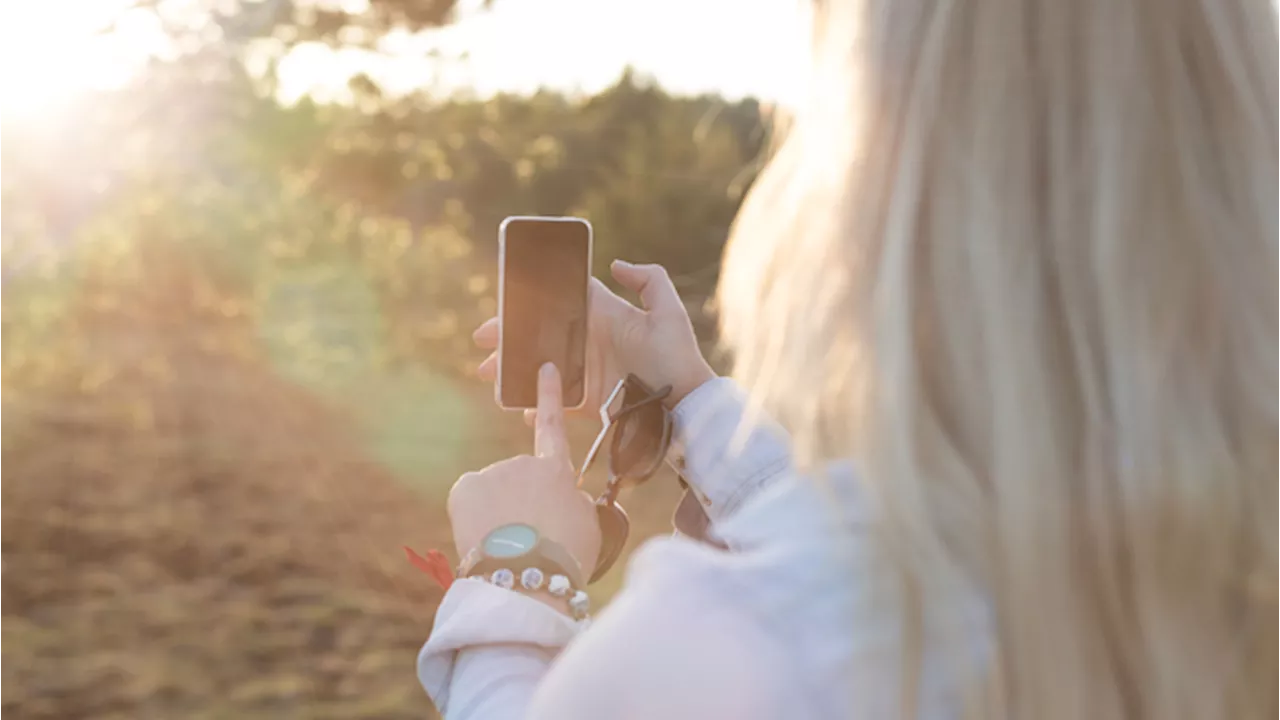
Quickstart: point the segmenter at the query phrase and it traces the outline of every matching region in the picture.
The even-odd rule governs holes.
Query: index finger
[[[473,342],[479,347],[483,349],[496,349],[499,341],[500,327],[499,319],[496,317],[491,317],[479,326],[472,334]]]
[[[538,390],[535,427],[535,454],[540,457],[558,457],[567,459],[569,454],[568,443],[565,431],[561,376],[554,364],[548,362],[541,367],[538,377]]]
[[[614,261],[611,266],[612,275],[624,286],[638,294],[646,310],[662,313],[673,311],[678,308],[683,311],[684,307],[677,291],[665,268],[658,264],[635,265],[619,259]]]

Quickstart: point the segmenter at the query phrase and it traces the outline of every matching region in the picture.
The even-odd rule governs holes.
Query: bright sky
[[[400,33],[382,39],[382,58],[351,52],[338,55],[320,46],[302,46],[280,64],[281,91],[287,100],[309,91],[322,98],[341,97],[346,78],[358,68],[367,71],[392,92],[406,92],[425,85],[446,88],[470,87],[482,95],[500,90],[529,91],[541,86],[592,92],[609,85],[628,64],[676,92],[720,92],[732,97],[755,95],[786,102],[796,99],[802,90],[805,29],[802,0],[495,0],[487,11],[478,0],[462,0],[458,24],[416,36]],[[164,54],[167,40],[153,16],[137,10],[120,18],[115,35],[95,35],[129,0],[0,0],[0,113],[9,116],[40,116],[87,88],[109,86],[129,79],[150,54]],[[431,60],[433,49],[448,59],[467,53],[466,62]],[[357,10],[365,0],[325,0]]]
[[[127,4],[127,0],[0,0],[0,112],[6,116],[40,114],[57,106],[85,89],[115,85],[126,81],[149,53],[161,51],[163,38],[153,16],[143,13],[130,13],[119,18],[120,33],[110,38],[98,34]]]
[[[448,56],[469,52],[469,62],[441,78],[445,84],[471,85],[483,94],[496,90],[531,90],[545,84],[594,92],[613,82],[628,64],[655,76],[665,86],[678,92],[718,91],[731,96],[764,95],[780,99],[793,93],[800,72],[804,37],[800,0],[495,0],[490,11],[476,11],[464,0],[459,24],[421,37],[395,36],[384,39],[384,49],[398,57],[380,78],[389,86],[407,88],[431,79],[433,64],[425,57],[435,47]],[[299,78],[309,71],[297,70]]]

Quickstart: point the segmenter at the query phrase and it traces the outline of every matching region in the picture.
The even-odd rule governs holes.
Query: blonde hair
[[[739,375],[761,407],[790,428],[805,463],[852,455],[883,513],[883,547],[907,595],[904,636],[920,644],[922,608],[958,583],[981,587],[994,612],[995,656],[974,671],[981,681],[966,698],[973,716],[1036,718],[1259,718],[1277,713],[1277,41],[1275,8],[1266,0],[832,0],[816,8],[813,99],[798,110],[784,142],[743,206],[727,253],[719,297],[723,333]],[[910,648],[908,684],[919,681],[921,650]]]

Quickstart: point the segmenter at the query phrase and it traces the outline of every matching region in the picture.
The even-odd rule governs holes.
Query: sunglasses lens
[[[595,567],[589,581],[594,583],[612,567],[622,552],[629,534],[629,519],[624,510],[614,502],[600,502],[596,506],[602,538],[600,553]]]
[[[658,401],[639,406],[617,419],[611,450],[612,469],[615,475],[631,479],[642,480],[650,474],[666,450],[665,416],[663,407]]]

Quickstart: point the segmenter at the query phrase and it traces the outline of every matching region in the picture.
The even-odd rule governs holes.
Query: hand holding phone
[[[687,311],[665,270],[658,265],[635,265],[617,259],[610,266],[612,276],[622,286],[638,295],[643,307],[637,307],[611,291],[597,278],[590,278],[588,290],[588,324],[585,402],[594,412],[625,373],[633,373],[652,386],[672,386],[672,392],[666,402],[670,408],[703,383],[715,377],[715,373],[702,356]],[[491,317],[478,327],[472,337],[478,347],[491,352],[477,368],[478,378],[496,383],[501,322],[499,317]],[[532,410],[525,410],[527,422],[532,423]]]

